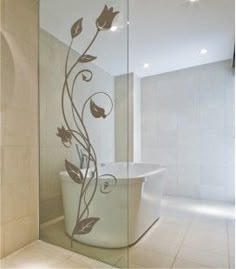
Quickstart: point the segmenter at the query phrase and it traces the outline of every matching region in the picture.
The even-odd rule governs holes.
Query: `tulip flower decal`
[[[61,140],[63,144],[67,148],[71,146],[73,141],[81,147],[88,160],[85,171],[82,172],[78,166],[65,159],[65,169],[70,177],[76,184],[80,184],[81,186],[77,216],[71,239],[71,248],[73,245],[74,235],[84,236],[92,231],[95,225],[101,219],[98,217],[91,217],[89,209],[95,195],[98,190],[103,194],[107,194],[111,192],[117,181],[116,176],[109,174],[99,175],[97,165],[98,162],[96,152],[94,147],[91,143],[89,134],[84,121],[84,115],[87,105],[89,105],[91,115],[96,119],[105,119],[113,111],[113,102],[110,96],[105,91],[97,92],[90,96],[84,103],[80,112],[74,101],[74,92],[77,79],[81,78],[84,83],[89,83],[93,78],[93,72],[89,69],[83,69],[74,74],[75,68],[81,63],[85,64],[94,61],[98,57],[88,54],[89,50],[94,43],[98,35],[102,31],[109,30],[111,27],[114,19],[119,12],[118,11],[114,12],[112,7],[110,8],[106,5],[96,21],[97,30],[93,38],[83,53],[78,58],[74,64],[69,69],[68,62],[73,43],[83,30],[83,18],[81,18],[74,23],[71,28],[71,42],[68,51],[65,64],[65,79],[62,91],[61,103],[64,122],[65,127],[58,128],[58,133],[56,134]],[[110,104],[110,110],[106,111],[103,107],[95,103],[94,98],[97,95],[102,95],[107,98]],[[67,97],[71,106],[71,111],[73,118],[73,129],[67,114],[69,110],[65,110],[65,100]],[[72,85],[69,84],[68,80],[73,81]]]
[[[112,7],[109,9],[106,4],[101,14],[96,21],[96,25],[99,30],[109,30],[111,28],[112,24],[113,21],[115,17],[119,12],[113,12],[113,8]]]

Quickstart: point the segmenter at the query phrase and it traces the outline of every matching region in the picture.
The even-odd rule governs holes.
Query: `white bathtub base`
[[[157,222],[161,215],[160,210],[162,193],[164,181],[163,178],[165,169],[157,165],[143,164],[128,164],[131,166],[129,174],[130,178],[123,178],[126,172],[127,164],[121,163],[114,163],[101,168],[100,174],[107,173],[113,174],[118,178],[118,183],[111,193],[104,195],[99,190],[99,186],[93,201],[90,206],[90,216],[100,218],[90,233],[85,235],[74,235],[73,239],[79,242],[96,247],[107,248],[123,248],[134,245],[138,242],[153,225]],[[79,195],[81,186],[73,182],[65,172],[60,174],[65,218],[65,225],[66,233],[71,237],[76,220],[77,214]]]
[[[156,219],[146,231],[134,242],[129,244],[129,245],[121,247],[111,247],[113,248],[109,247],[99,246],[99,248],[108,249],[120,249],[129,248],[134,246],[139,242],[141,241],[143,237],[147,234],[160,219],[159,217],[158,219]],[[92,246],[97,247],[97,245],[93,245],[89,244],[86,243],[81,241],[81,240],[76,239],[76,237],[74,237],[74,240],[78,242],[88,246]],[[67,234],[71,239],[71,234],[70,236],[67,232]]]

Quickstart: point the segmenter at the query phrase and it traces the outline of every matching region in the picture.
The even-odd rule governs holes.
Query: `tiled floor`
[[[90,246],[74,241],[72,250],[86,256],[88,256],[93,259],[98,260],[111,265],[114,265],[123,258],[128,256],[128,248],[118,249],[107,249]],[[43,241],[62,247],[66,249],[71,250],[71,238],[65,233],[64,224],[64,220],[59,220],[59,221],[43,228],[41,228],[40,232],[40,236]],[[124,237],[127,237],[126,233],[124,233]],[[123,265],[125,268],[126,262],[125,264],[125,260]]]
[[[218,268],[222,269],[226,268],[230,269],[234,268],[234,212],[233,206],[227,204],[199,201],[194,200],[168,197],[163,200],[163,217],[147,234],[137,245],[129,249],[129,267],[134,268]],[[120,257],[113,266],[105,264],[54,246],[45,243],[41,241],[37,242],[4,259],[1,264],[2,268],[28,268],[32,269],[57,268],[103,268],[128,267],[127,255]]]
[[[103,263],[93,260],[81,255],[72,253],[72,252],[66,250],[52,245],[41,241],[38,241],[9,256],[1,261],[1,268],[8,268],[31,269],[62,268],[86,268],[90,269],[95,268],[110,268],[112,267]]]
[[[111,265],[115,265],[123,256],[123,258],[128,256],[128,248],[118,249],[107,249],[90,246],[74,241],[72,250],[86,256],[88,256],[93,259],[98,260]],[[71,239],[65,232],[64,223],[64,219],[45,227],[40,229],[40,236],[43,241],[62,247],[66,249],[71,250]],[[124,233],[124,237],[127,237],[126,233]],[[126,263],[124,262],[123,266],[125,267]]]

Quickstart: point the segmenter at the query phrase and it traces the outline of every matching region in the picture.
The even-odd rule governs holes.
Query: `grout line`
[[[226,224],[227,236],[227,240],[228,254],[228,268],[230,269],[231,267],[230,258],[230,254],[229,239],[229,230],[228,225],[228,221],[226,218]]]
[[[185,233],[181,242],[178,250],[170,267],[170,269],[172,269],[178,256],[180,252],[181,247],[182,247],[185,240],[187,236],[187,234],[188,234],[193,222],[193,219],[192,219],[188,227],[185,232]]]
[[[112,265],[112,268],[119,268],[121,267],[117,267],[117,264],[127,256],[125,254],[121,256],[115,263],[115,264]],[[128,259],[127,258],[127,260],[128,260]]]
[[[29,247],[34,245],[36,242],[40,241],[42,241],[38,239],[30,243],[23,247],[22,247],[19,249],[8,255],[2,259],[0,260],[1,262],[4,261],[8,260],[9,258],[13,257],[17,254],[21,252],[23,250]]]
[[[16,222],[26,218],[33,217],[35,217],[35,214],[30,212],[29,214],[21,216],[21,217],[14,218],[5,222],[2,224],[0,224],[4,226],[7,225],[13,223],[11,222]]]
[[[40,229],[42,229],[54,224],[62,220],[64,220],[64,216],[61,216],[56,218],[41,224],[40,225]]]
[[[59,263],[62,265],[63,265],[67,262],[65,261],[68,261],[72,256],[73,255],[69,256],[66,258],[64,258],[66,259]],[[49,266],[49,269],[53,269],[53,268],[56,269],[55,265],[56,267],[57,265],[57,264],[56,262],[53,266],[53,263],[51,268]]]

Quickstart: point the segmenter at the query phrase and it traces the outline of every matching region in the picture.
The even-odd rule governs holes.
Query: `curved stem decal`
[[[71,28],[71,42],[68,49],[65,65],[65,78],[61,98],[61,106],[65,127],[58,128],[57,136],[61,138],[63,145],[68,149],[74,142],[82,148],[83,152],[83,157],[86,157],[87,161],[85,168],[83,170],[78,167],[67,160],[65,160],[65,169],[72,180],[77,184],[81,185],[76,221],[74,227],[71,238],[71,248],[73,245],[74,235],[84,235],[90,233],[100,218],[90,216],[89,208],[93,200],[98,189],[98,185],[100,185],[99,191],[104,194],[110,193],[112,189],[111,186],[116,184],[117,180],[115,176],[110,174],[99,175],[97,164],[98,163],[95,148],[91,143],[89,134],[84,121],[84,115],[86,106],[89,102],[90,108],[90,112],[93,117],[97,119],[101,118],[104,119],[109,116],[113,109],[113,102],[110,96],[105,92],[97,92],[88,97],[84,103],[84,104],[80,113],[78,106],[74,103],[74,94],[76,82],[80,76],[85,83],[89,83],[93,78],[93,72],[89,69],[84,69],[77,71],[73,77],[73,73],[80,63],[85,64],[94,61],[98,57],[88,54],[89,49],[91,48],[100,32],[108,30],[112,27],[112,23],[115,17],[119,12],[113,12],[113,8],[109,8],[105,5],[104,9],[96,21],[96,33],[84,51],[70,68],[68,66],[69,58],[74,39],[80,35],[83,30],[83,18],[81,18],[74,23]],[[97,95],[102,95],[106,97],[110,103],[110,109],[107,113],[104,108],[97,105],[92,98]],[[65,101],[66,97],[69,100],[75,129],[73,129],[66,113],[65,106]],[[69,85],[69,78],[73,81],[72,86]],[[114,181],[113,185],[109,183]]]

